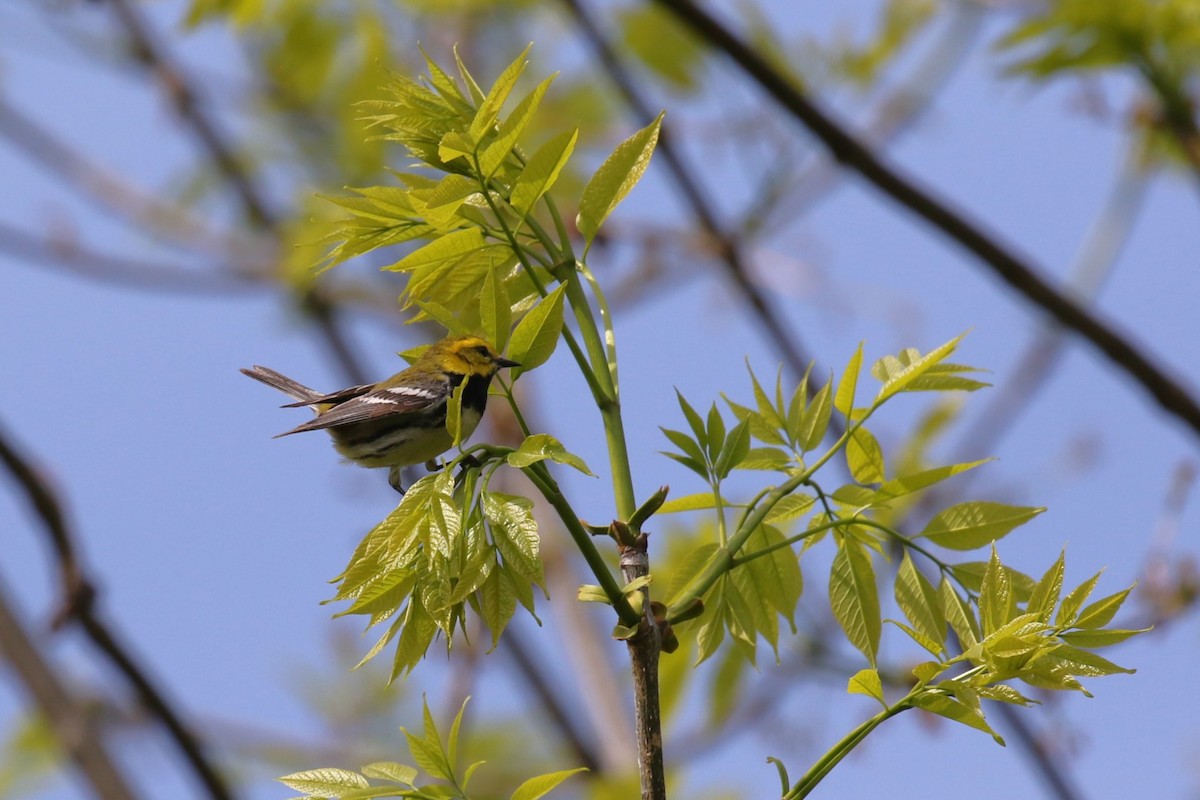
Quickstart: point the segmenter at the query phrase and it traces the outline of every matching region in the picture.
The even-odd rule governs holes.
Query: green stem
[[[810,768],[792,788],[780,800],[797,800],[808,796],[821,780],[856,747],[864,738],[885,721],[910,708],[911,693],[859,725],[840,741]]]
[[[621,587],[593,542],[592,538],[582,524],[544,464],[539,462],[521,469],[556,511],[615,610],[624,625],[637,626],[643,618],[632,607],[622,592]]]
[[[726,544],[718,548],[707,568],[691,582],[687,591],[678,597],[668,613],[668,619],[683,610],[691,608],[718,580],[732,568],[736,554],[753,532],[764,520],[777,503],[809,480],[815,472],[843,447],[855,430],[870,417],[869,410],[861,419],[850,425],[830,448],[819,459],[806,469],[768,492],[762,498],[761,502],[746,508],[738,524],[738,528]]]

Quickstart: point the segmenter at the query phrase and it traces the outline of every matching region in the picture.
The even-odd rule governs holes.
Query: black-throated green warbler
[[[456,388],[466,381],[461,397],[461,439],[469,437],[484,414],[490,381],[500,369],[519,365],[502,357],[483,339],[472,336],[449,336],[428,347],[410,367],[381,382],[350,387],[330,394],[322,394],[261,365],[241,372],[298,400],[282,407],[311,406],[318,416],[274,438],[314,430],[328,430],[337,451],[348,460],[370,468],[389,467],[389,483],[401,493],[400,472],[403,467],[431,461],[455,444],[446,424],[448,403]]]

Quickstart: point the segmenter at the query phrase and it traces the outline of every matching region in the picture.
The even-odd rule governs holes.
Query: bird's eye
[[[481,345],[474,348],[473,349],[481,355],[489,358],[491,354],[489,348],[485,345]]]

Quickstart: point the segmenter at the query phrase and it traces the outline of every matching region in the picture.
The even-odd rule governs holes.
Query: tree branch
[[[636,632],[627,642],[632,669],[639,772],[642,800],[666,800],[665,773],[663,753],[658,666],[662,643],[659,627],[652,614],[648,589],[643,587],[643,615]],[[646,533],[638,534],[634,544],[621,547],[620,566],[626,583],[649,575],[649,564]]]
[[[1019,257],[969,219],[951,209],[949,205],[884,162],[810,101],[787,76],[780,73],[763,57],[714,18],[688,0],[652,0],[673,13],[712,46],[726,53],[789,113],[805,125],[846,168],[854,170],[887,195],[950,238],[989,267],[993,273],[1030,302],[1044,310],[1065,327],[1082,336],[1151,395],[1161,407],[1185,423],[1196,434],[1200,437],[1200,405],[1185,386],[1153,362],[1142,350],[1108,323],[1048,283],[1031,264]]]
[[[26,458],[25,459],[0,431],[0,460],[24,492],[50,539],[59,569],[63,595],[63,606],[55,616],[55,628],[71,620],[78,622],[92,642],[111,662],[134,689],[144,707],[163,724],[174,740],[180,752],[210,796],[216,800],[230,800],[232,794],[205,756],[198,736],[187,726],[129,652],[96,613],[97,591],[84,572],[60,503],[50,485]]]
[[[55,671],[42,657],[28,632],[24,629],[0,581],[0,654],[11,666],[49,726],[63,751],[85,777],[97,797],[103,800],[133,800],[137,795],[110,755],[95,719],[59,680]]]

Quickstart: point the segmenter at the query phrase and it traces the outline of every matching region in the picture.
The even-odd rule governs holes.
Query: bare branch
[[[782,355],[789,368],[797,377],[803,375],[811,359],[801,345],[797,334],[791,331],[768,299],[751,280],[742,244],[737,237],[723,229],[715,209],[676,149],[669,122],[661,132],[656,150],[700,227],[711,241],[713,254],[724,267],[727,275],[750,309],[752,318],[760,324],[766,337]],[[649,124],[656,116],[638,91],[634,82],[612,47],[579,0],[564,0],[564,4],[591,45],[618,91],[643,125]]]
[[[1033,266],[932,193],[887,164],[811,102],[789,78],[776,70],[766,59],[704,11],[688,0],[653,0],[676,15],[705,40],[728,55],[790,114],[803,123],[846,168],[856,171],[884,193],[939,230],[987,265],[1000,278],[1028,301],[1044,310],[1062,325],[1083,337],[1154,397],[1160,406],[1200,435],[1200,405],[1186,386],[1152,361],[1151,357],[1112,325],[1048,283]]]
[[[64,605],[55,618],[56,628],[71,620],[78,622],[96,647],[104,654],[136,691],[140,701],[168,730],[185,760],[214,800],[230,800],[232,794],[205,756],[198,736],[186,726],[147,674],[96,611],[97,590],[84,572],[74,542],[55,492],[36,468],[0,433],[0,458],[17,484],[24,492],[50,538],[60,572]]]
[[[24,628],[7,596],[4,586],[0,582],[0,654],[12,667],[14,672],[49,725],[62,749],[86,779],[97,797],[103,800],[133,800],[137,796],[108,751],[95,719],[59,680],[56,672],[42,657],[28,632]]]

